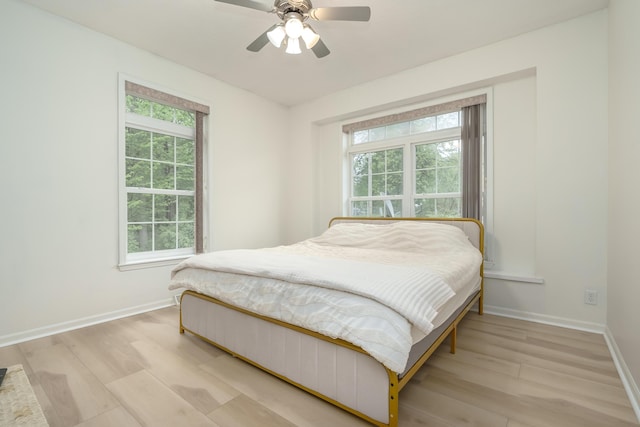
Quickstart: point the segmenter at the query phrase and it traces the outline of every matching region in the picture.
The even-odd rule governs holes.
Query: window
[[[477,175],[470,185],[482,185],[485,181],[483,175],[487,168],[477,167],[472,169],[465,165],[463,157],[463,112],[466,107],[486,102],[485,95],[346,125],[342,128],[349,140],[347,151],[349,188],[347,214],[351,216],[455,217],[468,216],[465,206],[472,203],[464,197],[467,192],[473,197],[483,199],[485,193],[466,190],[465,176]],[[473,162],[482,163],[482,155],[477,155]],[[484,144],[485,137],[481,135],[479,144]],[[479,204],[484,205],[483,200],[478,200]]]
[[[415,188],[413,196],[414,216],[419,217],[458,217],[462,215],[461,194],[461,147],[459,138],[438,142],[428,142],[417,144],[413,147],[414,153],[414,174]]]
[[[203,115],[209,112],[207,107],[127,81],[124,85],[124,101],[121,105],[122,113],[120,192],[121,210],[120,230],[121,240],[121,265],[180,258],[203,251],[202,202],[202,139]]]

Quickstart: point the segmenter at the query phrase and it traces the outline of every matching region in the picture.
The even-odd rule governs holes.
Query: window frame
[[[416,197],[415,162],[415,154],[416,146],[424,144],[434,144],[454,140],[460,140],[461,134],[461,125],[454,128],[450,128],[412,135],[362,143],[353,143],[352,134],[347,134],[346,138],[348,142],[346,153],[347,162],[345,167],[348,171],[348,181],[344,213],[348,216],[352,215],[352,201],[402,200],[402,212],[400,216],[415,217],[415,210],[414,201]],[[351,159],[353,155],[389,150],[403,148],[403,195],[367,196],[352,196],[353,170]],[[448,196],[452,193],[442,193],[442,196]]]
[[[350,177],[349,182],[349,193],[352,194],[353,174],[353,169],[350,156],[356,154],[369,153],[383,151],[388,151],[400,148],[403,148],[403,191],[406,186],[406,175],[404,172],[404,166],[406,163],[406,152],[403,144],[387,145],[379,149],[362,150],[360,146],[369,146],[369,144],[374,144],[379,145],[378,141],[371,143],[353,145],[361,149],[352,151],[348,153],[349,159],[349,173]],[[370,202],[381,201],[386,204],[387,201],[399,200],[403,200],[403,210],[404,208],[404,195],[385,195],[383,196],[377,195],[366,196],[357,196],[349,197],[350,202],[353,201],[357,202],[362,201]],[[349,203],[348,213],[352,214],[351,203]],[[371,189],[372,183],[370,179],[368,182],[368,189]],[[368,176],[372,178],[373,174],[370,170]],[[369,169],[371,169],[371,164],[369,161]]]
[[[205,217],[204,213],[206,204],[205,195],[205,141],[204,116],[209,114],[209,107],[201,102],[177,93],[120,73],[119,76],[118,95],[118,189],[119,209],[118,213],[119,257],[118,267],[122,271],[168,265],[173,265],[183,259],[203,251],[207,245]],[[177,195],[191,193],[194,197],[194,246],[189,248],[179,248],[167,250],[136,253],[128,254],[128,188],[126,184],[126,127],[183,138],[194,139],[194,190],[167,190]],[[126,98],[128,94],[195,113],[195,124],[194,128],[132,113],[127,113]],[[139,193],[166,194],[168,191],[141,188]],[[180,221],[176,217],[176,223]]]
[[[393,109],[383,109],[365,116],[354,115],[349,121],[343,121],[342,128],[343,163],[342,198],[342,215],[350,216],[351,210],[351,192],[352,178],[351,154],[355,152],[366,152],[387,149],[398,145],[400,139],[411,139],[411,150],[405,150],[404,157],[404,189],[410,189],[412,196],[415,190],[411,174],[415,174],[415,165],[412,165],[414,147],[417,143],[416,139],[424,139],[423,134],[419,134],[379,141],[363,143],[352,144],[351,131],[383,125],[399,121],[398,117],[406,116],[408,120],[413,120],[423,111],[435,111],[429,115],[441,114],[451,110],[440,110],[440,106],[448,104],[454,104],[478,97],[484,97],[486,101],[485,122],[485,143],[482,157],[484,164],[484,183],[482,181],[484,214],[482,220],[485,232],[485,260],[484,265],[487,270],[491,269],[495,263],[493,205],[494,196],[493,125],[493,87],[483,87],[465,92],[430,100],[424,102],[397,107]],[[415,216],[415,210],[412,197],[410,205],[409,216]],[[407,173],[406,165],[411,165],[411,172]]]
[[[461,125],[457,127],[434,132],[434,138],[417,142],[411,144],[411,175],[412,181],[410,199],[410,217],[416,217],[416,213],[415,206],[416,200],[454,198],[459,199],[460,203],[460,209],[462,209],[462,169],[462,160],[460,157],[458,190],[457,192],[417,193],[417,172],[416,163],[417,159],[416,150],[419,145],[437,144],[455,140],[461,145]]]

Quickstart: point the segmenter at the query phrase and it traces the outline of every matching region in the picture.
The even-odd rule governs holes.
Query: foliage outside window
[[[207,105],[129,80],[126,76],[120,75],[119,134],[120,248],[119,267],[124,270],[168,263],[205,250],[204,195],[205,119],[211,110]]]
[[[419,144],[414,146],[415,154],[415,182],[414,205],[416,217],[461,217],[461,153],[459,140],[449,140],[441,142]]]
[[[126,241],[127,261],[132,262],[191,254],[195,252],[195,128],[196,124],[195,113],[132,95],[127,93],[125,120],[125,179],[126,202]]]
[[[461,178],[460,111],[454,111],[387,125],[358,130],[350,133],[348,155],[350,162],[350,175],[349,216],[376,216],[461,217]]]

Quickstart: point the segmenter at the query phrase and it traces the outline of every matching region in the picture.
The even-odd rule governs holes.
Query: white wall
[[[607,325],[626,364],[626,369],[635,379],[635,385],[640,383],[640,310],[637,305],[640,299],[639,259],[640,225],[634,218],[640,209],[640,200],[638,186],[640,182],[640,169],[637,164],[640,157],[640,129],[638,122],[640,115],[640,84],[638,80],[640,73],[640,3],[636,0],[611,0],[609,8],[610,23],[609,28],[609,201],[608,300]],[[636,385],[632,387],[636,402],[636,412],[640,418],[640,392]]]
[[[0,285],[3,304],[0,313],[0,345],[29,336],[166,304],[171,300],[167,289],[170,267],[154,268],[123,272],[118,270],[118,240],[117,111],[118,73],[122,72],[210,104],[208,160],[210,166],[208,196],[210,200],[210,249],[278,245],[283,239],[282,205],[286,141],[285,110],[278,105],[14,0],[3,0],[0,4],[0,115],[2,122],[0,129],[0,180],[3,184],[0,230]]]
[[[351,118],[488,85],[493,88],[494,108],[495,235],[499,268],[507,273],[541,276],[546,280],[543,285],[487,279],[487,303],[493,311],[600,331],[604,330],[606,308],[607,146],[607,14],[605,10],[407,71],[333,94],[293,109],[291,139],[292,159],[290,175],[297,177],[289,184],[289,242],[323,231],[330,217],[341,214],[341,172],[340,123]],[[585,288],[599,291],[599,306],[587,306],[582,302]]]

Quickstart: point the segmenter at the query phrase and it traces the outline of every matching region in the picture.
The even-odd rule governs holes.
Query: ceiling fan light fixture
[[[306,25],[305,25],[301,36],[304,41],[307,48],[308,49],[310,49],[314,47],[318,41],[319,41],[320,37],[310,26]]]
[[[302,16],[296,12],[292,12],[287,14],[286,18],[285,27],[285,31],[288,37],[295,39],[299,38],[302,34],[304,29],[302,21]]]
[[[301,52],[299,40],[299,38],[295,38],[289,37],[287,41],[287,47],[285,51],[286,53],[291,54],[300,54]]]
[[[272,30],[266,33],[269,40],[276,48],[280,48],[281,45],[285,38],[286,34],[285,30],[282,25],[278,25]]]
[[[304,41],[306,48],[312,50],[317,58],[323,58],[331,53],[322,38],[305,22],[310,19],[317,21],[357,21],[366,22],[370,20],[371,14],[371,8],[367,6],[339,6],[314,8],[311,0],[273,0],[273,6],[268,5],[266,0],[215,0],[222,2],[275,14],[281,21],[271,26],[245,48],[251,52],[258,52],[265,46],[270,43],[278,48],[285,44],[286,52],[292,54],[300,54],[300,37]]]

